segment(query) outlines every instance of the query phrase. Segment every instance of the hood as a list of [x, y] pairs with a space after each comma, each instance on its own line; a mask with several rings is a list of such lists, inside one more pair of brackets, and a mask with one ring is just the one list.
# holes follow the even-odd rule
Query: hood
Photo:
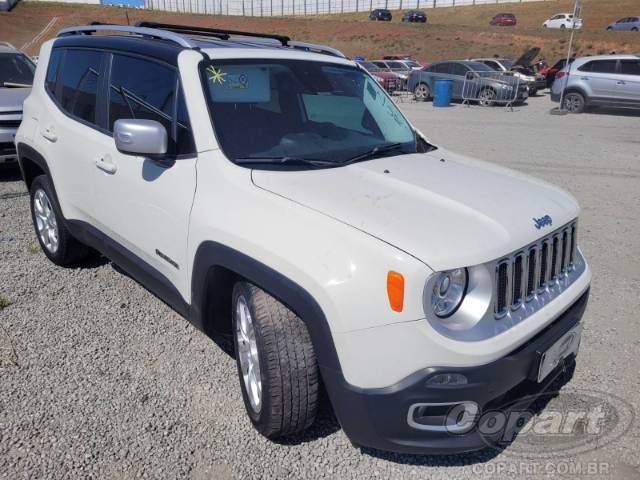
[[540, 52], [540, 48], [534, 47], [524, 52], [521, 57], [520, 57], [514, 62], [514, 66], [522, 66], [527, 67], [532, 64], [533, 60], [537, 57]]
[[[382, 240], [418, 258], [436, 271], [479, 264], [496, 259], [530, 243], [577, 217], [579, 209], [575, 199], [560, 189], [540, 180], [491, 164], [470, 159], [440, 149], [429, 153], [397, 156], [362, 162], [339, 168], [293, 172], [254, 170], [252, 176], [254, 185], [324, 214]], [[553, 226], [537, 230], [534, 219], [551, 216]]]
[[0, 113], [9, 111], [13, 112], [17, 111], [22, 112], [24, 101], [29, 94], [31, 90], [30, 88], [8, 88], [0, 87]]

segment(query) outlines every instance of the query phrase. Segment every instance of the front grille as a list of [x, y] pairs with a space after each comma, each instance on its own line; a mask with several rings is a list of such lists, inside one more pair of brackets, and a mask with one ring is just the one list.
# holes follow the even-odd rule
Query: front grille
[[15, 145], [11, 142], [0, 142], [0, 155], [11, 155], [16, 154], [16, 150]]
[[542, 238], [526, 248], [496, 262], [494, 293], [494, 313], [496, 318], [501, 318], [508, 314], [510, 310], [514, 311], [532, 301], [538, 296], [551, 291], [575, 268], [576, 253], [577, 223], [573, 222]]
[[21, 120], [0, 120], [0, 128], [16, 128], [16, 129], [20, 126]]

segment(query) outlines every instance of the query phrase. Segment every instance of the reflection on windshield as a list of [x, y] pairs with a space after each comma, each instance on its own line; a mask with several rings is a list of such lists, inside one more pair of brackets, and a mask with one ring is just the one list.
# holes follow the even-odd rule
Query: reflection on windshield
[[328, 162], [343, 163], [383, 145], [400, 144], [398, 149], [380, 149], [366, 156], [367, 160], [381, 154], [392, 155], [416, 152], [415, 134], [394, 103], [370, 76], [359, 69], [347, 65], [293, 60], [229, 60], [212, 62], [202, 68], [215, 131], [222, 150], [230, 160], [243, 159], [240, 163], [247, 164], [249, 159], [261, 159], [261, 164], [270, 159], [282, 166], [282, 158], [295, 159], [301, 165], [302, 160], [316, 161], [316, 165], [324, 165]]
[[0, 86], [5, 83], [31, 85], [32, 83], [35, 70], [35, 66], [24, 54], [10, 53], [0, 53]]

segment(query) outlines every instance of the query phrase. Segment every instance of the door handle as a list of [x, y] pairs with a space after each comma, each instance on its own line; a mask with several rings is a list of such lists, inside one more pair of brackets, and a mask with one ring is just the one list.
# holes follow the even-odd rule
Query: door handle
[[626, 85], [626, 82], [621, 80], [619, 81], [617, 81], [617, 85]]
[[588, 81], [589, 79], [589, 77], [581, 77], [580, 80], [584, 81]]
[[111, 162], [109, 158], [101, 157], [95, 161], [95, 163], [96, 167], [101, 170], [107, 173], [111, 174], [115, 174], [117, 170], [117, 166], [113, 163]]
[[41, 129], [40, 133], [42, 137], [51, 142], [56, 142], [57, 140], [57, 136], [54, 131], [52, 127], [48, 127]]

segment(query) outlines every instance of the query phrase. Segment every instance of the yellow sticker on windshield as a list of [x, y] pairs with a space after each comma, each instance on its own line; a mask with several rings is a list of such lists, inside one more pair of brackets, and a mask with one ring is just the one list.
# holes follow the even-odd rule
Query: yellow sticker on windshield
[[209, 66], [206, 71], [210, 74], [209, 76], [209, 80], [214, 83], [218, 83], [221, 84], [225, 82], [225, 78], [224, 78], [227, 74], [222, 71], [221, 69], [217, 69], [213, 66]]

